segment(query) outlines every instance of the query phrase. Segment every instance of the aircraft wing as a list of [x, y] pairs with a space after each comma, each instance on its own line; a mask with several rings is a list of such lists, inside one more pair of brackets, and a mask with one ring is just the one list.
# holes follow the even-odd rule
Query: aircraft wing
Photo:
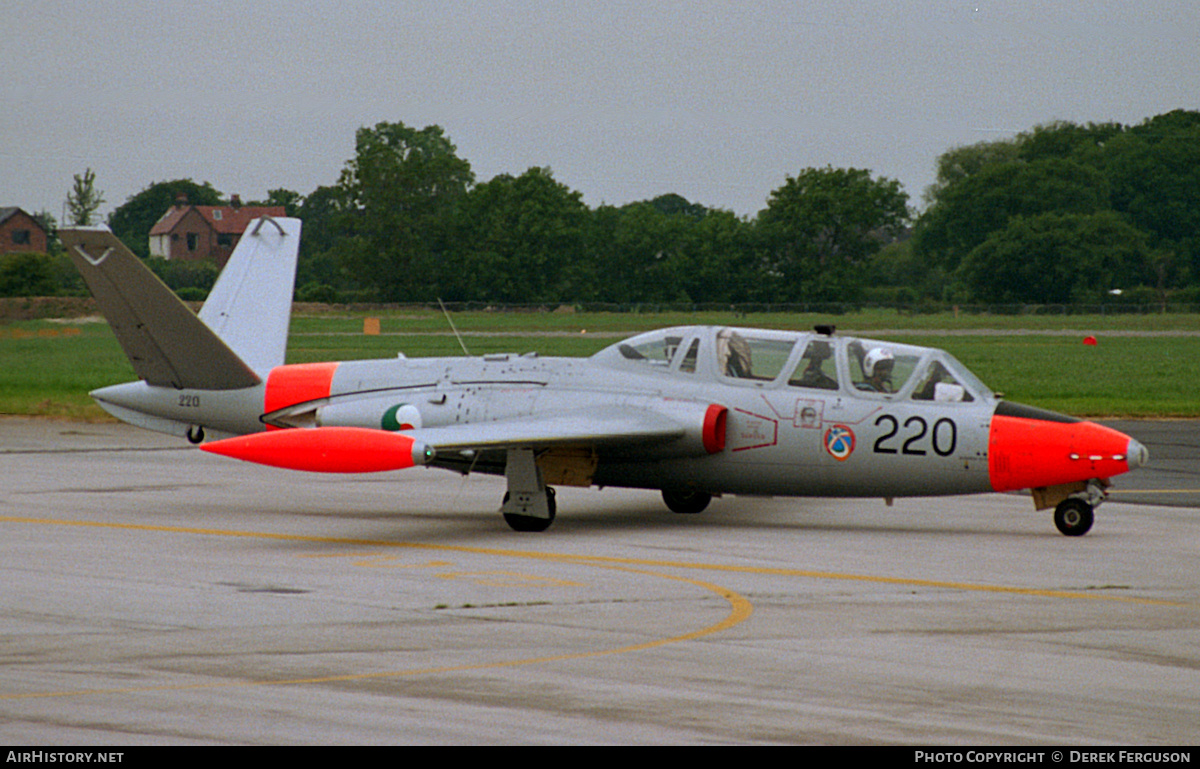
[[[205, 444], [201, 449], [230, 457], [283, 468], [324, 472], [370, 472], [400, 469], [426, 463], [460, 451], [517, 448], [539, 449], [556, 447], [645, 446], [688, 438], [692, 430], [671, 416], [646, 409], [603, 407], [558, 414], [393, 432], [357, 427], [292, 428], [245, 435]], [[694, 436], [697, 452], [713, 451], [709, 440]]]
[[405, 433], [440, 452], [473, 449], [531, 448], [537, 449], [569, 445], [643, 445], [666, 442], [683, 437], [686, 429], [676, 421], [655, 412], [643, 409], [619, 409], [609, 407], [583, 410], [555, 415], [542, 415], [517, 419], [417, 429]]
[[139, 377], [152, 386], [214, 390], [234, 389], [254, 386], [262, 380], [107, 228], [97, 227], [59, 229], [59, 237], [92, 293]]

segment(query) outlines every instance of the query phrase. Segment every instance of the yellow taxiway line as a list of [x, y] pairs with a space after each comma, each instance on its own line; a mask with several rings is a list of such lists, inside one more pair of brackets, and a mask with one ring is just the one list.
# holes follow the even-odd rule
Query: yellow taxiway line
[[[454, 545], [389, 541], [212, 528], [1, 516], [0, 522], [228, 537], [342, 545], [380, 549], [402, 549], [453, 552], [574, 564], [621, 571], [686, 583], [722, 597], [730, 606], [728, 614], [720, 621], [686, 633], [612, 648], [471, 664], [291, 679], [157, 685], [80, 690], [0, 694], [0, 700], [64, 697], [101, 694], [309, 684], [372, 680], [522, 666], [635, 652], [687, 641], [728, 630], [749, 619], [754, 608], [750, 601], [733, 590], [707, 581], [650, 569], [693, 570], [794, 577], [822, 580], [834, 580], [1089, 601], [1114, 601], [1144, 605], [1186, 607], [1192, 604], [1154, 599], [1089, 592], [1047, 589], [773, 567], [760, 567], [667, 560], [580, 555]], [[361, 557], [367, 553], [351, 553]]]

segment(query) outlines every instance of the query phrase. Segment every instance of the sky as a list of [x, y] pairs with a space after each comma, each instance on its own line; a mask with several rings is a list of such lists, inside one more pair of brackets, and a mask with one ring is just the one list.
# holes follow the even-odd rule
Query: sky
[[620, 205], [671, 193], [749, 217], [764, 208], [772, 191], [807, 167], [852, 167], [900, 181], [915, 206], [935, 178], [937, 156], [953, 147], [1003, 139], [1051, 121], [1136, 123], [1174, 109], [1200, 109], [1200, 3], [1193, 0], [802, 0], [747, 2], [648, 0], [278, 0], [274, 3], [209, 0], [0, 0], [12, 27], [0, 39], [0, 204], [63, 216], [73, 176], [91, 167], [105, 199], [102, 216], [154, 182], [187, 177], [251, 201], [280, 186], [305, 194], [334, 183], [354, 151], [355, 131], [383, 122], [441, 126], [480, 181], [544, 166], [590, 205]]

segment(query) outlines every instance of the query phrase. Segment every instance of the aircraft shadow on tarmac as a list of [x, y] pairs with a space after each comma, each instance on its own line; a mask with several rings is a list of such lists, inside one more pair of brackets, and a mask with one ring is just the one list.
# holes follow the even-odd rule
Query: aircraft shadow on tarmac
[[[681, 515], [665, 510], [655, 494], [643, 500], [628, 498], [602, 503], [603, 492], [582, 492], [572, 500], [572, 510], [559, 516], [562, 533], [623, 535], [644, 532], [677, 532], [683, 535], [704, 530], [743, 530], [770, 537], [769, 531], [862, 533], [871, 535], [936, 536], [952, 540], [982, 536], [1021, 539], [1059, 536], [1049, 521], [1020, 505], [1018, 512], [1001, 500], [998, 516], [989, 514], [988, 504], [977, 504], [977, 509], [955, 512], [952, 518], [937, 523], [926, 509], [929, 500], [898, 500], [895, 507], [887, 508], [882, 500], [853, 500], [730, 498], [718, 500], [701, 515]], [[358, 528], [347, 538], [392, 542], [419, 542], [433, 544], [464, 545], [501, 536], [505, 544], [517, 548], [560, 539], [552, 533], [512, 533], [494, 509], [485, 502], [481, 505], [467, 499], [459, 510], [428, 506], [405, 509], [358, 509], [351, 513], [325, 508], [299, 506], [293, 510], [272, 511], [271, 517], [351, 518], [358, 521], [371, 520], [370, 533]]]

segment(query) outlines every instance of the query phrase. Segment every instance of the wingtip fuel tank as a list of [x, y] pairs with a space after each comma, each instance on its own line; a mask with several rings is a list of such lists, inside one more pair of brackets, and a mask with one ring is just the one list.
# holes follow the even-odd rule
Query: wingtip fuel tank
[[327, 427], [311, 429], [283, 429], [228, 438], [199, 446], [204, 451], [249, 462], [281, 468], [305, 471], [343, 473], [362, 473], [398, 470], [428, 464], [434, 457], [434, 449], [406, 434], [352, 427]]

